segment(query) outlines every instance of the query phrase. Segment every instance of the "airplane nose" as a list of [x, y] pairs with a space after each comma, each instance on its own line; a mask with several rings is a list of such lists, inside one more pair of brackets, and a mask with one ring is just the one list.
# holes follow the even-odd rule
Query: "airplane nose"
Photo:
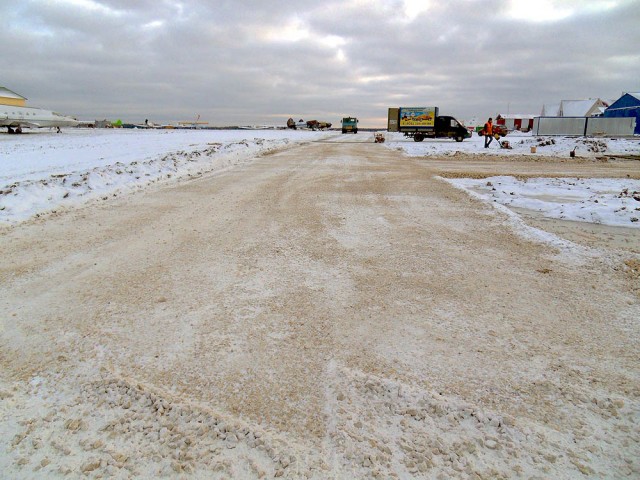
[[79, 125], [80, 122], [75, 119], [75, 118], [67, 116], [65, 116], [64, 119], [67, 123], [68, 121], [69, 126], [75, 126]]

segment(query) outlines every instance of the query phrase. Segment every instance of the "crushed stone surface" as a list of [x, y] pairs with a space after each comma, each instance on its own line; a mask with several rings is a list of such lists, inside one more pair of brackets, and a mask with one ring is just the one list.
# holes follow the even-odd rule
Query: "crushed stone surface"
[[453, 187], [438, 177], [496, 175], [611, 177], [640, 174], [639, 162], [534, 161], [467, 157], [425, 159], [378, 147], [364, 134], [355, 140], [310, 143], [261, 157], [220, 173], [71, 209], [0, 230], [0, 470], [6, 478], [446, 478], [637, 478], [640, 474], [640, 410], [638, 238], [625, 230], [623, 242], [609, 244], [585, 230], [555, 243], [530, 233], [544, 227], [544, 221], [520, 228], [527, 222]]

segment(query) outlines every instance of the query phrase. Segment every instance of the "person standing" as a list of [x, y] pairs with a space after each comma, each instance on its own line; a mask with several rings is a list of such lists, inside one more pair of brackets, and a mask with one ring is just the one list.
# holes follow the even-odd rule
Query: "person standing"
[[493, 129], [492, 118], [489, 118], [487, 122], [485, 123], [484, 128], [485, 143], [483, 147], [488, 148], [493, 139]]

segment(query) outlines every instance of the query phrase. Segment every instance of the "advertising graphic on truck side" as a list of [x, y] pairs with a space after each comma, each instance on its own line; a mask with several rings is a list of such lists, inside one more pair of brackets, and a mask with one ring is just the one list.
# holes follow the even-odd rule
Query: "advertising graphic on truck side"
[[411, 107], [409, 108], [400, 108], [400, 127], [420, 127], [433, 128], [435, 124], [435, 119], [437, 115], [437, 107]]

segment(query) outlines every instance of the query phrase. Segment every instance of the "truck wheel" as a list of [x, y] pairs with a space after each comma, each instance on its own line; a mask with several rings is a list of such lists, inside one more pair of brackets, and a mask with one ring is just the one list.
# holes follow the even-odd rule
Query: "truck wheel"
[[456, 142], [461, 142], [463, 141], [463, 137], [460, 135], [459, 135], [455, 137]]
[[342, 134], [346, 134], [346, 130], [344, 129], [342, 129]]
[[414, 141], [417, 142], [422, 142], [424, 140], [424, 136], [422, 134], [418, 133], [417, 132], [414, 136]]
[[353, 132], [355, 134], [357, 134], [358, 130], [356, 129], [354, 129]]

